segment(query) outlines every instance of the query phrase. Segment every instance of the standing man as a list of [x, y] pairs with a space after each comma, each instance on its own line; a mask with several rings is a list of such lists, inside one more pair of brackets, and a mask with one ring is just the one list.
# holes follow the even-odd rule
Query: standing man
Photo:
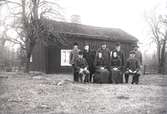
[[76, 61], [78, 57], [80, 49], [78, 47], [78, 43], [75, 42], [73, 46], [73, 49], [70, 54], [70, 64], [71, 64], [73, 68], [73, 72], [74, 78], [73, 78], [76, 83], [78, 81], [77, 72], [74, 64], [75, 64]]
[[123, 67], [125, 66], [125, 59], [124, 61], [125, 57], [124, 59], [124, 54], [122, 50], [121, 49], [121, 45], [118, 41], [115, 46], [115, 48], [112, 52], [111, 54], [112, 56], [113, 52], [116, 52], [118, 56], [121, 60], [121, 64], [122, 68], [121, 68], [123, 71]]
[[136, 58], [139, 62], [140, 68], [142, 65], [142, 53], [138, 50], [139, 46], [138, 45], [134, 45], [133, 48], [133, 49], [135, 52], [135, 56]]
[[98, 54], [101, 53], [103, 58], [104, 58], [105, 62], [104, 60], [104, 66], [105, 64], [106, 68], [109, 68], [110, 62], [110, 52], [109, 47], [108, 49], [106, 43], [103, 43], [101, 47], [101, 48], [98, 49], [96, 53], [96, 56], [100, 55]]
[[142, 55], [141, 51], [138, 50], [139, 46], [137, 44], [133, 46], [133, 50], [135, 51], [135, 58], [138, 60], [140, 68], [139, 71], [140, 75], [142, 75], [142, 67], [143, 69], [142, 64], [143, 66], [142, 59]]
[[106, 43], [103, 43], [101, 47], [102, 48], [100, 48], [96, 51], [96, 55], [94, 63], [94, 65], [96, 68], [94, 78], [94, 82], [97, 83], [109, 83], [109, 72], [110, 56], [110, 51], [107, 47]]
[[90, 79], [86, 79], [87, 82], [91, 82], [92, 80], [92, 75], [95, 71], [94, 64], [95, 54], [96, 53], [91, 50], [90, 49], [89, 44], [85, 44], [83, 54], [83, 56], [86, 60], [88, 64], [88, 69], [90, 72]]
[[123, 83], [123, 75], [125, 63], [123, 50], [122, 52], [121, 47], [121, 45], [118, 41], [115, 46], [115, 48], [111, 53], [111, 60], [112, 58], [114, 53], [117, 53], [118, 58], [120, 58], [120, 72], [121, 72], [120, 77], [117, 77], [120, 79], [116, 79], [120, 81], [117, 83]]

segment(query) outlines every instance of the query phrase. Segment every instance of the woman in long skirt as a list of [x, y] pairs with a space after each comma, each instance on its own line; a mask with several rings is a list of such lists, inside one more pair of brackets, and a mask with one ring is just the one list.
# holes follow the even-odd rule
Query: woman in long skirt
[[112, 53], [112, 57], [110, 61], [110, 82], [117, 84], [118, 83], [122, 83], [121, 67], [121, 60], [117, 54], [116, 50], [115, 52]]
[[108, 68], [105, 64], [105, 60], [103, 56], [102, 57], [102, 53], [98, 53], [95, 60], [95, 68], [96, 66], [95, 74], [93, 80], [94, 83], [109, 83], [109, 73]]

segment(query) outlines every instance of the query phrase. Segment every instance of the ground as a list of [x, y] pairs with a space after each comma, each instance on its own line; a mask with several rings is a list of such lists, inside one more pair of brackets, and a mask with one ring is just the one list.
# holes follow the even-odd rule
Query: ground
[[48, 75], [40, 74], [36, 75], [33, 74], [29, 75], [21, 73], [0, 73], [0, 114], [167, 114], [167, 97], [166, 99], [167, 91], [167, 75], [145, 75], [140, 77], [140, 85], [122, 84], [81, 84], [72, 82], [72, 76], [67, 74], [57, 74]]

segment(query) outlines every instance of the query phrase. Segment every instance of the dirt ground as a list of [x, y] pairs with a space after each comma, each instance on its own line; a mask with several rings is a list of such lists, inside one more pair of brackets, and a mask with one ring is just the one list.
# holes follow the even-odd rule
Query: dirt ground
[[41, 74], [35, 75], [29, 75], [21, 73], [0, 73], [0, 114], [167, 114], [167, 75], [150, 75], [140, 76], [140, 85], [122, 84], [86, 84], [72, 83], [72, 75], [63, 74], [45, 75]]

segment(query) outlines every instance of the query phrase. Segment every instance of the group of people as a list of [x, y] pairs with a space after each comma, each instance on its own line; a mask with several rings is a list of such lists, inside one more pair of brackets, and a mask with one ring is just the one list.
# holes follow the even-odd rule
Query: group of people
[[103, 43], [100, 48], [95, 51], [91, 50], [89, 44], [85, 44], [84, 49], [80, 50], [77, 43], [74, 43], [73, 48], [70, 55], [70, 63], [73, 67], [74, 79], [75, 82], [85, 82], [104, 83], [116, 83], [114, 84], [123, 83], [128, 83], [129, 79], [129, 75], [132, 75], [132, 84], [138, 84], [139, 82], [139, 77], [141, 74], [142, 59], [142, 55], [140, 51], [138, 50], [138, 46], [134, 45], [132, 50], [130, 51], [129, 56], [127, 60], [125, 60], [124, 52], [121, 48], [121, 44], [119, 42], [115, 44], [115, 48], [112, 50], [108, 49], [106, 43]]

